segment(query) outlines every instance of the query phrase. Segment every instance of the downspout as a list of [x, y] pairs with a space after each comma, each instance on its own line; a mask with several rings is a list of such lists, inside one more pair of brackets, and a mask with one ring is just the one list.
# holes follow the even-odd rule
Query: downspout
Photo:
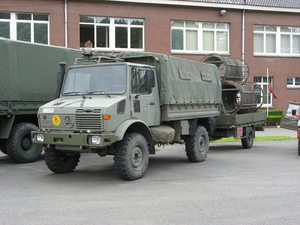
[[245, 10], [243, 10], [242, 15], [242, 59], [244, 62], [245, 58]]
[[65, 0], [65, 5], [64, 3], [65, 7], [65, 10], [64, 8], [65, 14], [65, 46], [67, 49], [68, 45], [68, 17], [67, 4], [67, 0]]

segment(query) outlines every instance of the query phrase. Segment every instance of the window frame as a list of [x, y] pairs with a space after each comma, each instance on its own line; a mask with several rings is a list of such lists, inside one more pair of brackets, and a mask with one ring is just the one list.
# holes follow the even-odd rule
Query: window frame
[[[296, 57], [300, 57], [300, 47], [295, 44], [293, 40], [295, 36], [296, 37], [300, 39], [300, 27], [285, 26], [269, 25], [261, 25], [255, 24], [253, 27], [253, 52], [254, 56], [265, 56]], [[274, 35], [275, 37], [275, 52], [267, 52], [267, 46], [269, 42], [266, 37], [268, 35]], [[261, 52], [257, 52], [255, 48], [255, 38], [256, 34], [259, 35], [263, 35], [263, 43], [258, 43], [262, 45], [263, 51]], [[283, 52], [282, 53], [283, 36], [287, 37], [289, 40], [289, 53]], [[294, 46], [298, 47], [298, 49], [299, 53], [295, 53], [293, 52], [293, 48]], [[266, 30], [271, 27], [277, 28], [273, 31]], [[281, 29], [285, 29], [286, 28], [290, 29], [290, 32], [286, 31], [281, 31]], [[256, 30], [256, 28], [260, 28], [259, 27], [264, 29], [262, 30]]]
[[[271, 80], [271, 84], [273, 85], [273, 78], [271, 77], [268, 78], [267, 76], [256, 76], [252, 79], [254, 79], [254, 83], [258, 86], [263, 90], [262, 95], [264, 96], [261, 96], [263, 100], [262, 106], [261, 104], [258, 104], [259, 106], [261, 105], [261, 108], [266, 108], [273, 107], [273, 97], [271, 93], [269, 91], [269, 84], [268, 80], [270, 80]], [[265, 100], [266, 97], [266, 103], [264, 102]]]
[[[9, 35], [8, 39], [23, 41], [25, 41], [33, 43], [44, 44], [49, 45], [50, 43], [50, 15], [46, 13], [27, 13], [19, 12], [17, 13], [13, 12], [9, 12], [10, 16], [10, 19], [4, 19], [0, 18], [0, 22], [8, 22], [9, 24]], [[46, 35], [47, 35], [46, 39], [47, 39], [46, 43], [35, 42], [35, 25], [38, 24], [43, 24], [47, 25], [47, 31]], [[30, 41], [24, 40], [19, 40], [18, 37], [18, 24], [23, 24], [29, 24], [30, 26]], [[34, 15], [47, 15], [47, 20], [38, 20], [34, 19]], [[30, 19], [18, 19], [18, 15], [20, 15], [21, 14], [26, 14], [30, 15]], [[4, 12], [2, 13], [6, 13], [8, 12]]]
[[[82, 17], [88, 17], [94, 20], [92, 21], [94, 22], [79, 22], [79, 26], [84, 25], [88, 25], [93, 26], [94, 32], [94, 40], [93, 44], [94, 48], [97, 48], [97, 50], [110, 51], [122, 51], [126, 50], [135, 51], [144, 51], [145, 47], [145, 20], [141, 18], [130, 18], [112, 17], [98, 16], [94, 16], [80, 15], [80, 19]], [[127, 28], [127, 47], [124, 48], [116, 47], [116, 29], [118, 28]], [[142, 29], [142, 47], [140, 48], [134, 48], [131, 46], [132, 36], [131, 36], [133, 28], [138, 28]], [[98, 27], [105, 27], [108, 32], [108, 37], [107, 41], [108, 41], [108, 47], [97, 47], [98, 43], [97, 34]], [[107, 19], [110, 20], [106, 23], [102, 23], [96, 22], [98, 21], [96, 20], [101, 18]], [[142, 25], [130, 24], [135, 20], [142, 20]], [[119, 19], [120, 20], [127, 20], [127, 24], [117, 23], [114, 22]], [[84, 48], [84, 46], [80, 46], [80, 48]], [[106, 41], [105, 45], [107, 45]]]
[[[180, 54], [201, 54], [216, 53], [226, 55], [230, 53], [230, 23], [210, 22], [206, 22], [186, 21], [172, 20], [171, 23], [171, 35], [170, 39], [171, 39], [170, 43], [171, 53]], [[187, 47], [187, 31], [196, 31], [197, 33], [197, 49], [195, 50], [188, 50]], [[176, 30], [182, 30], [183, 34], [182, 43], [183, 49], [173, 49], [173, 31]], [[205, 31], [213, 32], [214, 37], [213, 46], [213, 50], [204, 50], [204, 32], [207, 32]], [[218, 32], [225, 32], [227, 36], [227, 50], [225, 51], [219, 51], [218, 48]], [[207, 28], [203, 27], [203, 24], [213, 24], [215, 28]], [[172, 23], [176, 23], [177, 22], [183, 23], [183, 26], [173, 26]], [[197, 27], [190, 27], [186, 25], [189, 23], [193, 23], [197, 24]], [[226, 28], [219, 28], [217, 27], [219, 24], [226, 25]]]
[[[292, 79], [292, 83], [294, 84], [288, 84], [288, 80], [287, 83], [287, 88], [290, 89], [300, 89], [300, 83], [300, 77], [297, 77], [288, 76], [287, 79]], [[299, 85], [296, 85], [296, 78], [299, 80], [298, 83], [299, 81]]]

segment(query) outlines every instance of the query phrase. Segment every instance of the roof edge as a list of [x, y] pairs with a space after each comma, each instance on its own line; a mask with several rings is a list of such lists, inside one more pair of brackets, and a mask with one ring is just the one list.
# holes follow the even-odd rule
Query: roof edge
[[176, 6], [197, 7], [207, 7], [212, 8], [233, 9], [241, 10], [258, 11], [264, 11], [275, 12], [296, 13], [300, 13], [300, 9], [296, 8], [291, 8], [273, 7], [259, 6], [245, 5], [214, 3], [210, 3], [191, 1], [186, 1], [166, 0], [106, 0], [106, 2], [114, 2], [135, 3], [149, 4], [160, 5], [169, 5]]

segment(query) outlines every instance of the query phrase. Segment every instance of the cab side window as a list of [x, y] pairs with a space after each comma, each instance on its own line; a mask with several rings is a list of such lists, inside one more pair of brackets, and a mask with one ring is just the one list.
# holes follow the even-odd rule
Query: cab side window
[[131, 70], [131, 93], [136, 94], [151, 94], [152, 91], [151, 88], [147, 87], [146, 76], [146, 69], [137, 68], [133, 67]]

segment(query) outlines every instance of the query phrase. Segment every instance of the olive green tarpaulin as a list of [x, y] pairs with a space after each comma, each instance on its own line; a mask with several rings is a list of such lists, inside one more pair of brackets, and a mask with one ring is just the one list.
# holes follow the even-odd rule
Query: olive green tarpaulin
[[163, 54], [135, 52], [126, 52], [116, 55], [119, 57], [131, 62], [146, 64], [155, 66], [157, 75], [161, 104], [212, 104], [221, 105], [221, 83], [217, 67], [214, 65], [168, 56]]
[[57, 74], [60, 70], [59, 63], [63, 61], [69, 66], [74, 64], [75, 58], [81, 57], [81, 51], [79, 50], [65, 48], [39, 44], [35, 44], [27, 42], [16, 41], [0, 38], [0, 101], [49, 101], [54, 99], [56, 90], [57, 80]]

